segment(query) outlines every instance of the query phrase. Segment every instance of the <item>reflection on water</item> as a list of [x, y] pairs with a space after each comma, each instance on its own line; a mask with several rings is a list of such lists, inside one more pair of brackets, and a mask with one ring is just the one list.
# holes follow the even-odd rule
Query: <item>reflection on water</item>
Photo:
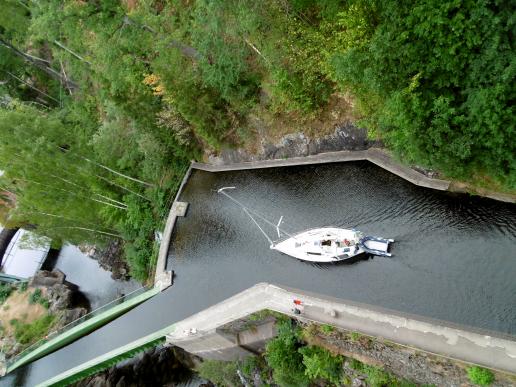
[[88, 299], [93, 310], [123, 295], [127, 294], [142, 286], [138, 282], [133, 280], [127, 281], [116, 281], [111, 278], [111, 273], [100, 267], [98, 262], [82, 253], [76, 246], [70, 245], [65, 245], [61, 250], [54, 266], [55, 269], [59, 269], [66, 274], [66, 280], [78, 286], [80, 290]]

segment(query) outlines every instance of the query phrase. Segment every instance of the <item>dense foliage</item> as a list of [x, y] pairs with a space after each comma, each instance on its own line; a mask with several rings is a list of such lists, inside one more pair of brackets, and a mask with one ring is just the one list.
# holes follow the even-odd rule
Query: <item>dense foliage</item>
[[510, 187], [516, 188], [515, 162], [516, 146], [513, 140], [516, 126], [516, 49], [514, 37], [516, 26], [514, 3], [492, 0], [478, 1], [444, 1], [394, 2], [356, 1], [352, 10], [359, 18], [347, 18], [350, 12], [342, 14], [342, 22], [361, 39], [334, 56], [335, 78], [346, 87], [350, 87], [360, 99], [370, 126], [376, 128], [399, 155], [412, 162], [422, 163], [439, 168], [453, 176], [467, 178], [474, 174], [484, 174], [498, 179]]
[[142, 281], [149, 275], [155, 255], [155, 231], [161, 228], [171, 200], [189, 161], [227, 146], [241, 145], [256, 132], [252, 117], [295, 117], [293, 125], [308, 117], [314, 118], [329, 105], [330, 95], [349, 95], [367, 127], [406, 161], [440, 169], [450, 176], [494, 184], [510, 190], [516, 188], [514, 131], [516, 122], [516, 65], [514, 4], [500, 0], [462, 1], [291, 0], [163, 1], [147, 0], [63, 1], [0, 0], [0, 169], [7, 171], [0, 180], [0, 189], [17, 200], [9, 222], [35, 227], [35, 232], [51, 237], [56, 245], [64, 241], [98, 243], [107, 238], [123, 238], [132, 274]]
[[258, 376], [263, 384], [282, 387], [313, 386], [317, 385], [334, 386], [351, 385], [352, 381], [349, 372], [344, 373], [344, 364], [356, 372], [354, 374], [366, 382], [368, 386], [377, 387], [415, 387], [414, 383], [397, 377], [381, 368], [367, 365], [355, 359], [333, 354], [329, 350], [318, 345], [308, 344], [305, 340], [316, 332], [324, 333], [323, 326], [310, 325], [304, 328], [299, 327], [294, 321], [283, 316], [277, 321], [278, 333], [277, 337], [268, 342], [264, 356], [249, 357], [241, 361], [227, 362], [210, 360], [202, 362], [197, 370], [201, 377], [209, 380], [218, 386], [239, 386], [243, 384], [241, 377], [253, 382]]

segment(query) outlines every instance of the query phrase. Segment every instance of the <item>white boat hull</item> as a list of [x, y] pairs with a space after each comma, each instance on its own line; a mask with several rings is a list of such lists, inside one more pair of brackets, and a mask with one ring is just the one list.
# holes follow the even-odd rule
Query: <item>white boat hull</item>
[[323, 263], [328, 262], [336, 262], [348, 259], [363, 253], [365, 250], [360, 246], [361, 232], [355, 230], [336, 228], [319, 228], [302, 232], [292, 237], [271, 246], [271, 248], [298, 259], [306, 261]]

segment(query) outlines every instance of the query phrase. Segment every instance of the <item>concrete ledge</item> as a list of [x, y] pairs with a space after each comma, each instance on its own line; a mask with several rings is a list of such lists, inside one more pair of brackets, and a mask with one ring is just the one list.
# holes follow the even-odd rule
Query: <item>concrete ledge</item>
[[[207, 336], [212, 336], [217, 327], [264, 309], [269, 309], [303, 320], [329, 324], [348, 330], [355, 331], [371, 336], [384, 338], [396, 343], [441, 356], [502, 371], [516, 374], [516, 338], [509, 335], [498, 334], [478, 329], [471, 330], [466, 327], [376, 307], [328, 297], [321, 295], [269, 284], [261, 283], [203, 311], [175, 324], [175, 330], [167, 335], [167, 342], [171, 343], [201, 356], [227, 350], [231, 353], [236, 345], [228, 339], [226, 342], [206, 340]], [[303, 301], [303, 311], [300, 317], [292, 312], [294, 298]]]
[[[185, 216], [189, 203], [174, 201], [168, 216], [159, 251], [154, 280], [155, 286], [159, 287], [161, 291], [162, 291], [172, 285], [172, 278], [173, 276], [171, 271], [166, 271], [166, 267], [168, 252], [170, 245], [171, 236], [178, 216]], [[190, 176], [188, 172], [186, 176]]]
[[230, 171], [252, 169], [269, 168], [291, 166], [342, 162], [367, 160], [416, 185], [428, 188], [440, 190], [448, 190], [451, 181], [430, 178], [414, 170], [395, 161], [385, 150], [377, 148], [371, 148], [367, 150], [355, 151], [344, 151], [330, 152], [307, 156], [284, 159], [265, 160], [221, 165], [214, 165], [195, 162], [191, 163], [193, 168], [211, 172]]
[[[144, 345], [165, 336], [168, 343], [179, 346], [192, 353], [209, 358], [229, 360], [248, 356], [251, 352], [239, 345], [238, 340], [232, 340], [217, 332], [218, 327], [265, 309], [273, 310], [302, 320], [330, 324], [337, 327], [375, 337], [381, 337], [408, 347], [456, 360], [510, 373], [516, 374], [516, 337], [477, 329], [471, 330], [466, 327], [359, 303], [343, 300], [285, 287], [264, 283], [260, 283], [234, 296], [176, 323], [107, 353], [99, 356], [39, 384], [37, 386], [48, 386], [53, 385]], [[292, 312], [294, 298], [302, 301], [302, 315], [296, 315]]]
[[173, 278], [173, 274], [171, 271], [167, 272], [166, 268], [168, 252], [170, 246], [170, 242], [173, 229], [175, 225], [177, 216], [185, 216], [188, 207], [188, 203], [178, 202], [178, 199], [192, 172], [192, 164], [190, 166], [185, 174], [176, 194], [175, 198], [168, 216], [163, 233], [163, 237], [161, 241], [156, 266], [154, 282], [157, 287], [162, 291], [171, 286]]

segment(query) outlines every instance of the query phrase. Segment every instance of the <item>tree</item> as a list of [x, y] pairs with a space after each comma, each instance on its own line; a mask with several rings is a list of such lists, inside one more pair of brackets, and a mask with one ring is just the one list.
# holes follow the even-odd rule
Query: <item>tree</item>
[[[492, 0], [457, 2], [453, 1], [385, 2], [356, 0], [340, 18], [345, 33], [361, 38], [356, 42], [351, 41], [334, 57], [335, 77], [344, 87], [351, 88], [360, 99], [369, 126], [376, 128], [386, 141], [406, 160], [436, 167], [453, 176], [467, 178], [476, 173], [484, 173], [496, 178], [509, 187], [516, 187], [516, 146], [512, 140], [516, 123], [516, 53], [513, 35], [515, 27], [514, 8], [507, 2]], [[349, 18], [349, 13], [370, 16]]]

